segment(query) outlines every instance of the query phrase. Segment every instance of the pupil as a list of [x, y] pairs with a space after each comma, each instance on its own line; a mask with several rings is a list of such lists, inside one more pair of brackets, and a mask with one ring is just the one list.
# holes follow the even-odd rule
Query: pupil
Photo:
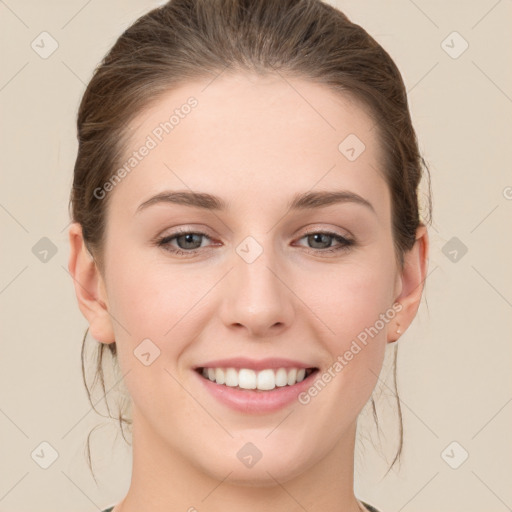
[[[188, 246], [190, 245], [188, 244], [194, 244], [194, 237], [195, 237], [199, 236], [195, 234], [185, 234], [187, 235], [182, 235], [180, 238], [184, 239], [185, 241], [184, 245], [186, 246], [181, 248], [192, 248]], [[196, 242], [197, 244], [197, 239]], [[194, 248], [196, 247], [191, 247]]]
[[327, 237], [327, 240], [324, 240], [324, 244], [327, 243], [328, 245], [328, 242], [330, 235], [326, 235], [321, 233], [316, 233], [318, 234], [311, 235], [313, 239], [313, 243], [322, 243], [322, 239], [323, 237]]

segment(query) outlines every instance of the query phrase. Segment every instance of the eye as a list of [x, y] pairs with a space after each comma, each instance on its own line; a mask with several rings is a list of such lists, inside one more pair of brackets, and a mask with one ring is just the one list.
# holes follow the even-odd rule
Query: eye
[[[172, 253], [184, 255], [188, 255], [195, 254], [202, 245], [202, 238], [211, 239], [205, 233], [188, 231], [179, 231], [159, 239], [157, 245]], [[171, 243], [175, 240], [177, 247]]]
[[[356, 243], [354, 240], [342, 236], [336, 233], [320, 231], [306, 234], [299, 240], [307, 239], [307, 243], [312, 245], [312, 247], [308, 247], [316, 252], [325, 253], [325, 252], [329, 253], [347, 250]], [[334, 247], [330, 244], [334, 241], [338, 242], [338, 245]]]

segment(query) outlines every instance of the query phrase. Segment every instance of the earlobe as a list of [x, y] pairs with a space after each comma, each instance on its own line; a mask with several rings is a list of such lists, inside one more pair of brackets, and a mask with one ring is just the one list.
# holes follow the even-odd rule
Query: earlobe
[[92, 337], [101, 343], [111, 343], [115, 341], [113, 326], [109, 312], [106, 291], [101, 274], [93, 258], [87, 249], [84, 242], [81, 225], [74, 222], [69, 229], [70, 255], [68, 263], [68, 269], [72, 277], [79, 308], [89, 324], [89, 331]]
[[388, 334], [388, 342], [391, 343], [396, 341], [412, 322], [417, 313], [421, 299], [428, 266], [429, 244], [428, 232], [426, 226], [422, 224], [417, 228], [415, 243], [411, 250], [404, 254], [404, 266], [400, 273], [398, 281], [401, 285], [401, 290], [394, 301], [401, 304], [401, 309], [396, 318], [395, 324], [390, 330]]

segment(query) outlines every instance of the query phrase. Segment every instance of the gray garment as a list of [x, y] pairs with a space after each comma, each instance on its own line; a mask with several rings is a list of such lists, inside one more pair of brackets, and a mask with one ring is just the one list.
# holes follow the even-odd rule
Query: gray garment
[[[380, 512], [379, 510], [363, 501], [361, 501], [366, 508], [371, 512]], [[101, 512], [112, 512], [114, 506], [111, 507]]]

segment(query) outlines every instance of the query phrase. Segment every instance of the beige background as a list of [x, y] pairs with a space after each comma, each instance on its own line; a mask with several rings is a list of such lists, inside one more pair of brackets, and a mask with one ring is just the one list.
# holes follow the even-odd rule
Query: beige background
[[[511, 0], [390, 0], [333, 1], [354, 21], [366, 28], [390, 53], [403, 73], [421, 148], [431, 167], [434, 203], [430, 266], [425, 297], [415, 323], [399, 341], [399, 387], [404, 418], [405, 442], [403, 465], [382, 478], [396, 446], [396, 421], [389, 388], [379, 403], [386, 419], [379, 439], [368, 415], [361, 416], [362, 445], [357, 447], [356, 494], [386, 512], [500, 512], [512, 509], [511, 465], [512, 375], [512, 266], [511, 219], [512, 215], [511, 132], [512, 95], [511, 34], [512, 8]], [[26, 512], [68, 510], [83, 512], [99, 510], [118, 501], [125, 494], [130, 478], [130, 455], [114, 424], [94, 414], [87, 402], [80, 370], [80, 343], [86, 323], [79, 312], [67, 266], [67, 202], [76, 150], [75, 117], [79, 100], [96, 64], [130, 22], [160, 2], [145, 0], [74, 0], [20, 1], [0, 1], [2, 65], [0, 69], [1, 160], [0, 217], [3, 245], [0, 273], [1, 334], [0, 377], [0, 511]], [[48, 59], [41, 58], [30, 46], [46, 30], [60, 45]], [[441, 44], [455, 30], [470, 44], [460, 57], [452, 59]], [[93, 460], [99, 485], [95, 484], [85, 462], [84, 449], [87, 435], [96, 425], [103, 425], [92, 436]], [[35, 462], [44, 440], [58, 452], [58, 459], [46, 470]], [[58, 251], [44, 263], [31, 251], [41, 238], [48, 237]], [[467, 247], [467, 253], [452, 262], [452, 240]], [[463, 47], [460, 38], [450, 36], [451, 53]], [[457, 470], [447, 465], [459, 463], [465, 450], [470, 456]]]

